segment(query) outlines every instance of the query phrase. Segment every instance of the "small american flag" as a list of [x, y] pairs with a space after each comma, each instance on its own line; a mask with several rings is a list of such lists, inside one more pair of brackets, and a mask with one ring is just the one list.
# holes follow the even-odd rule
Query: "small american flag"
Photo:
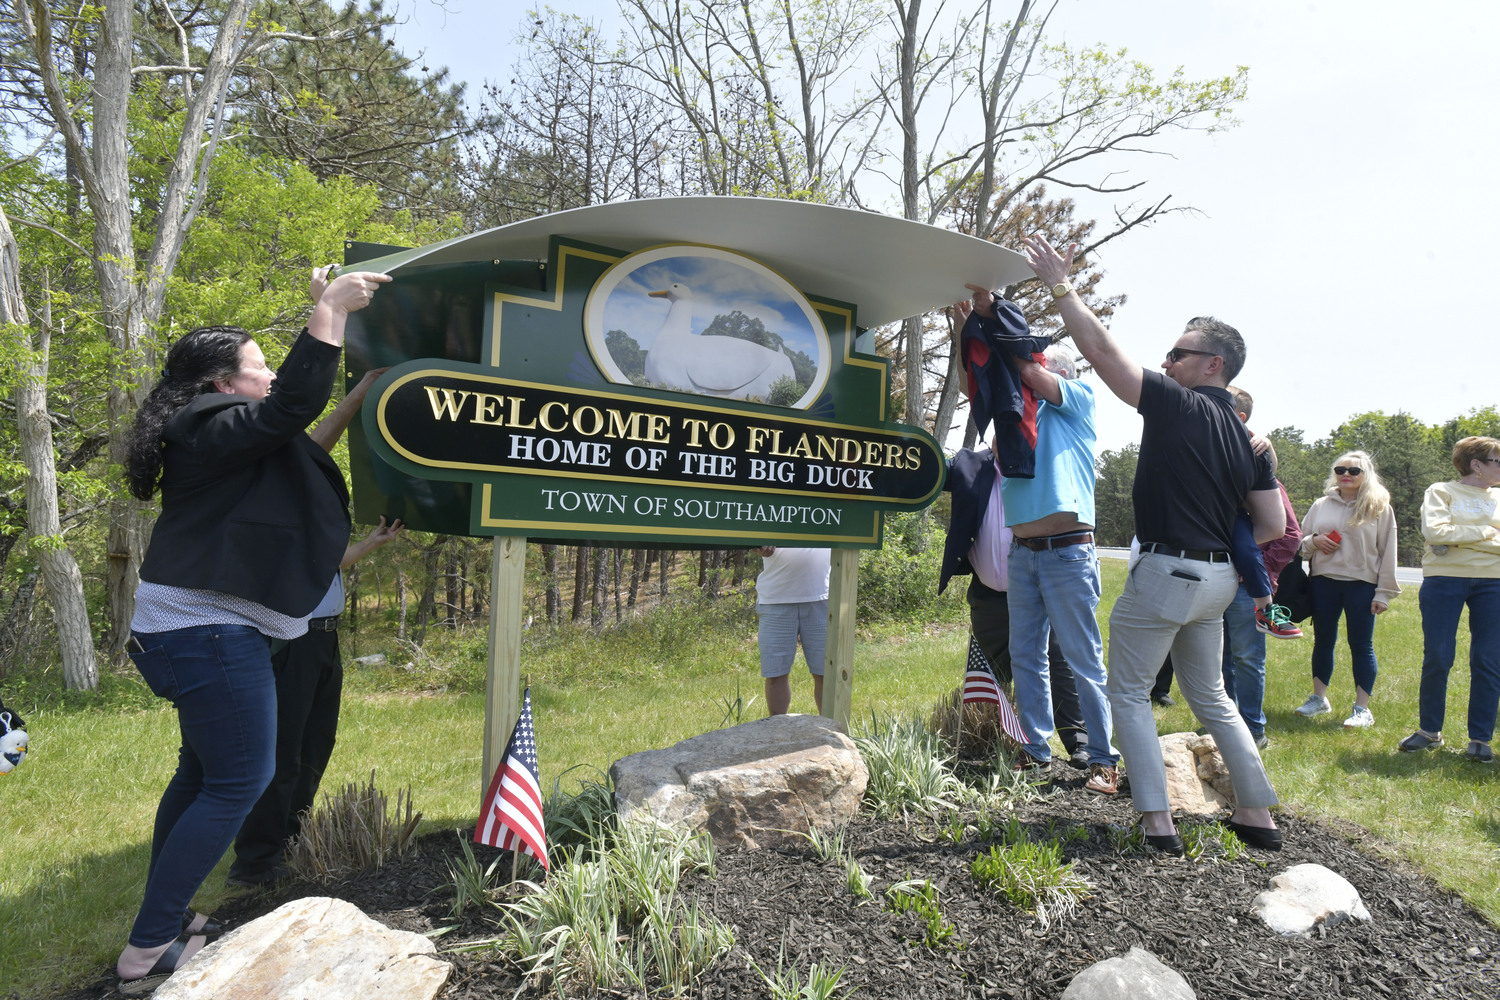
[[522, 710], [507, 747], [502, 763], [495, 773], [484, 798], [485, 808], [476, 827], [474, 838], [475, 842], [507, 850], [519, 851], [537, 858], [545, 869], [549, 867], [547, 855], [537, 757], [529, 688], [524, 693]]
[[963, 704], [992, 703], [996, 705], [1002, 729], [1010, 738], [1020, 744], [1029, 744], [1015, 711], [1000, 687], [989, 660], [971, 632], [964, 684]]

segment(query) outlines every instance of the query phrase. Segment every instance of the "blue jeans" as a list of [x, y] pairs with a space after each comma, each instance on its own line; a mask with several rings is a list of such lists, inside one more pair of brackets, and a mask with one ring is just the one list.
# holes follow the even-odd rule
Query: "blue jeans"
[[1493, 737], [1500, 700], [1500, 579], [1426, 576], [1418, 593], [1424, 640], [1424, 653], [1419, 697], [1420, 727], [1429, 733], [1440, 733], [1444, 723], [1448, 679], [1455, 657], [1457, 628], [1464, 605], [1468, 604], [1470, 632], [1470, 692], [1467, 723], [1469, 739], [1488, 743]]
[[1225, 693], [1235, 703], [1252, 736], [1259, 737], [1264, 733], [1266, 721], [1263, 712], [1266, 671], [1266, 636], [1257, 629], [1254, 601], [1246, 585], [1241, 582], [1234, 598], [1224, 613], [1224, 645], [1222, 665]]
[[145, 895], [129, 939], [136, 947], [151, 948], [173, 941], [181, 932], [181, 918], [197, 890], [226, 851], [245, 818], [273, 777], [277, 707], [268, 638], [250, 626], [225, 624], [134, 635], [145, 649], [130, 656], [153, 693], [172, 701], [177, 710], [182, 741], [177, 768], [164, 793], [157, 811]]
[[1050, 760], [1051, 752], [1046, 742], [1054, 730], [1049, 674], [1048, 641], [1050, 627], [1075, 677], [1080, 709], [1087, 733], [1086, 749], [1091, 763], [1113, 766], [1120, 758], [1111, 742], [1112, 724], [1103, 659], [1103, 642], [1095, 613], [1101, 594], [1099, 564], [1093, 544], [1067, 546], [1037, 552], [1013, 542], [1008, 559], [1011, 664], [1019, 719], [1029, 739], [1026, 752], [1038, 760]]
[[1355, 684], [1367, 693], [1372, 693], [1378, 670], [1373, 644], [1374, 615], [1371, 609], [1377, 586], [1372, 582], [1337, 580], [1322, 576], [1310, 577], [1314, 642], [1311, 667], [1313, 675], [1326, 686], [1331, 682], [1340, 614], [1345, 622]]

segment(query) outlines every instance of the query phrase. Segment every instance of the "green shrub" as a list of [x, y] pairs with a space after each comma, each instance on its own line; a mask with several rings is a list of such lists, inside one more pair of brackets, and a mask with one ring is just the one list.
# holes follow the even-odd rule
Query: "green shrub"
[[980, 853], [971, 866], [971, 874], [980, 884], [1003, 895], [1019, 908], [1033, 913], [1044, 928], [1056, 917], [1069, 915], [1092, 887], [1091, 883], [1076, 872], [1072, 863], [1063, 861], [1061, 844], [1054, 840], [1040, 843], [1023, 840], [1017, 843], [993, 846], [985, 853]]
[[859, 568], [858, 613], [861, 620], [897, 619], [962, 620], [968, 615], [962, 587], [954, 586], [940, 599], [937, 595], [944, 535], [934, 519], [924, 512], [885, 514], [882, 549], [861, 552]]

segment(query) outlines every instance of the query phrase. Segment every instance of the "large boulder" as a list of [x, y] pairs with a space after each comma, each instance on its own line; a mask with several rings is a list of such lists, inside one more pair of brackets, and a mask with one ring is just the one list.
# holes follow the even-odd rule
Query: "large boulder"
[[1234, 808], [1234, 793], [1228, 770], [1212, 736], [1183, 732], [1158, 737], [1166, 772], [1168, 799], [1173, 812], [1189, 815], [1212, 815], [1227, 807]]
[[432, 1000], [446, 982], [452, 965], [435, 957], [435, 943], [421, 934], [388, 929], [346, 901], [325, 897], [297, 899], [229, 933], [197, 954], [153, 994], [156, 1000], [373, 1000]]
[[868, 771], [852, 741], [837, 729], [836, 722], [823, 716], [779, 715], [696, 736], [665, 749], [644, 751], [615, 762], [610, 769], [618, 810], [623, 821], [648, 819], [693, 831], [707, 830], [716, 846], [753, 849], [793, 841], [814, 827], [825, 829], [847, 823], [857, 812], [868, 781]]
[[1252, 904], [1252, 911], [1270, 928], [1283, 936], [1311, 937], [1320, 926], [1329, 929], [1349, 919], [1368, 921], [1372, 919], [1357, 890], [1342, 876], [1323, 866], [1314, 864], [1301, 864], [1290, 868], [1271, 879], [1271, 889], [1258, 895]]
[[1125, 957], [1107, 959], [1090, 966], [1075, 976], [1062, 995], [1062, 1000], [1189, 1000], [1196, 1000], [1196, 995], [1182, 975], [1162, 962], [1152, 952], [1133, 946]]

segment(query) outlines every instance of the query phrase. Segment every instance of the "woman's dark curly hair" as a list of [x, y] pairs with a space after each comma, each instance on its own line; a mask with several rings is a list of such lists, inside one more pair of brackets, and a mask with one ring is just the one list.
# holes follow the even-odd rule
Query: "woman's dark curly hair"
[[142, 501], [151, 500], [163, 471], [162, 433], [165, 425], [178, 410], [197, 396], [214, 390], [214, 380], [232, 378], [241, 367], [241, 349], [252, 337], [244, 329], [230, 326], [213, 326], [194, 329], [174, 343], [168, 352], [162, 375], [139, 410], [130, 434], [126, 464], [126, 478], [130, 493]]

